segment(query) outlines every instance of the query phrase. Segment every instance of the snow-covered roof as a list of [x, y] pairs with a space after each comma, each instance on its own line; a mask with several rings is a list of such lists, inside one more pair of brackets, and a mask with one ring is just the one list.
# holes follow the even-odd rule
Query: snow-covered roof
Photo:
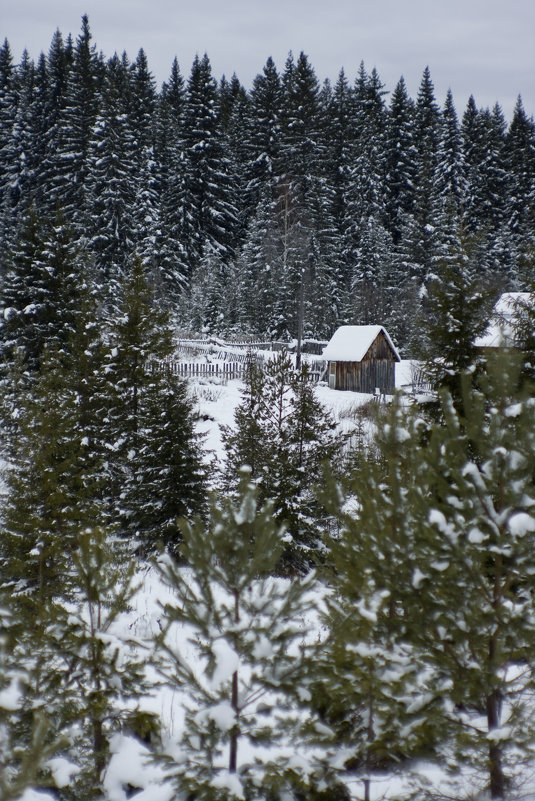
[[365, 326], [342, 326], [336, 331], [323, 351], [323, 359], [330, 361], [336, 361], [357, 362], [362, 360], [377, 337], [382, 332], [393, 352], [396, 361], [400, 361], [399, 355], [386, 330], [381, 325], [367, 325]]
[[532, 297], [530, 293], [524, 292], [508, 292], [502, 294], [495, 304], [493, 311], [493, 315], [511, 316], [515, 316], [515, 307], [517, 303], [532, 303]]
[[534, 300], [530, 293], [522, 292], [509, 292], [501, 295], [494, 307], [492, 315], [485, 333], [476, 339], [475, 343], [477, 347], [487, 348], [508, 347], [515, 346], [515, 320], [518, 314], [518, 304], [532, 304]]

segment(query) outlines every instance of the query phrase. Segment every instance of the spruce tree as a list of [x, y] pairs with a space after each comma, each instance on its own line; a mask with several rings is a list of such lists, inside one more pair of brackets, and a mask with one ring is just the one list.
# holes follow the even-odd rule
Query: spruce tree
[[226, 477], [231, 486], [243, 465], [248, 465], [252, 470], [251, 478], [258, 483], [261, 500], [272, 500], [277, 521], [287, 526], [286, 545], [279, 569], [290, 574], [304, 572], [319, 558], [322, 551], [322, 526], [325, 516], [313, 494], [313, 486], [320, 481], [323, 463], [336, 460], [341, 443], [333, 433], [334, 424], [315, 397], [305, 367], [300, 375], [295, 373], [289, 356], [283, 351], [265, 365], [263, 369], [251, 362], [248, 369], [246, 387], [242, 401], [235, 413], [235, 430], [227, 430], [224, 436], [227, 453]]
[[86, 184], [88, 176], [88, 161], [91, 132], [97, 115], [102, 67], [96, 52], [96, 47], [90, 43], [92, 38], [87, 15], [82, 16], [82, 28], [74, 47], [72, 68], [68, 73], [65, 88], [65, 98], [59, 110], [59, 114], [55, 127], [55, 148], [50, 154], [47, 170], [49, 187], [49, 200], [51, 207], [58, 206], [62, 208], [71, 224], [76, 223], [79, 237], [84, 234], [87, 220], [83, 218], [86, 205]]
[[[19, 107], [27, 97], [16, 87], [16, 73], [14, 68], [10, 46], [6, 38], [0, 49], [0, 242], [3, 250], [7, 244], [13, 223], [13, 208], [18, 200], [17, 193], [18, 185], [17, 178], [21, 166], [20, 159], [21, 153], [18, 147], [20, 130], [18, 126]], [[3, 274], [3, 257], [0, 259], [0, 278]]]
[[155, 278], [156, 290], [165, 306], [176, 306], [190, 276], [190, 266], [188, 259], [186, 232], [188, 226], [186, 202], [186, 175], [183, 138], [184, 134], [185, 94], [184, 82], [176, 58], [173, 63], [169, 81], [163, 85], [158, 101], [155, 129], [155, 159], [158, 166], [159, 181], [158, 186], [159, 213], [158, 217], [160, 225], [151, 259], [157, 263], [158, 272]]
[[110, 502], [118, 511], [123, 535], [137, 542], [144, 552], [152, 550], [158, 542], [174, 547], [178, 538], [177, 516], [201, 511], [204, 499], [205, 471], [203, 467], [192, 402], [183, 384], [165, 368], [164, 361], [172, 352], [172, 338], [167, 314], [153, 308], [153, 295], [147, 283], [144, 270], [139, 260], [134, 260], [130, 274], [123, 284], [119, 318], [110, 333], [111, 350], [107, 370], [110, 392], [105, 430], [109, 449], [108, 461], [111, 481]]
[[[72, 664], [62, 657], [62, 646], [69, 619], [68, 605], [74, 601], [76, 582], [71, 564], [81, 530], [98, 515], [98, 475], [93, 474], [85, 460], [86, 449], [83, 429], [79, 422], [75, 383], [63, 362], [64, 356], [52, 346], [44, 352], [40, 373], [25, 397], [20, 399], [19, 433], [8, 479], [8, 498], [3, 514], [3, 527], [0, 551], [0, 575], [4, 591], [8, 593], [13, 620], [14, 648], [12, 657], [20, 662], [24, 688], [20, 714], [20, 725], [15, 733], [20, 748], [32, 749], [31, 739], [41, 730], [42, 745], [47, 748], [63, 733], [72, 744], [73, 721], [76, 717], [77, 698], [70, 683]], [[41, 781], [52, 781], [45, 765], [39, 775]]]
[[533, 208], [535, 201], [535, 123], [533, 118], [528, 118], [523, 106], [520, 95], [517, 100], [509, 129], [506, 136], [508, 170], [514, 183], [511, 193], [510, 208], [510, 224], [515, 232], [521, 235], [532, 236], [533, 216]]
[[386, 194], [386, 205], [387, 227], [392, 235], [394, 243], [397, 244], [401, 235], [403, 216], [412, 212], [414, 208], [417, 167], [417, 152], [415, 144], [414, 117], [414, 103], [408, 95], [403, 76], [396, 86], [391, 99], [387, 123], [385, 148]]
[[259, 477], [262, 463], [260, 444], [263, 440], [262, 422], [261, 418], [265, 387], [265, 373], [262, 365], [257, 362], [252, 353], [248, 353], [244, 379], [244, 386], [241, 392], [241, 401], [234, 413], [235, 431], [230, 428], [223, 429], [223, 437], [227, 458], [225, 476], [226, 483], [229, 489], [234, 489], [238, 486], [243, 467], [248, 467], [253, 478]]
[[[32, 738], [39, 736], [40, 749], [51, 749], [61, 732], [66, 738], [63, 747], [78, 772], [77, 786], [87, 796], [99, 791], [109, 732], [128, 716], [121, 697], [138, 696], [143, 686], [139, 662], [112, 627], [132, 596], [133, 563], [128, 563], [124, 544], [118, 545], [108, 503], [103, 423], [106, 403], [103, 350], [95, 331], [95, 312], [88, 299], [77, 328], [63, 349], [53, 343], [44, 349], [38, 376], [20, 401], [21, 411], [13, 465], [8, 475], [8, 497], [3, 516], [3, 530], [0, 551], [0, 575], [4, 594], [8, 594], [12, 619], [12, 659], [19, 660], [24, 688], [19, 724], [13, 733], [18, 747], [32, 751]], [[53, 782], [54, 768], [45, 762], [39, 769], [39, 782]]]
[[224, 152], [224, 146], [218, 122], [217, 97], [217, 86], [213, 78], [209, 59], [206, 53], [202, 59], [195, 57], [187, 87], [184, 117], [185, 205], [183, 218], [184, 224], [182, 233], [191, 271], [197, 267], [202, 256], [210, 252], [218, 253], [226, 260], [233, 255], [233, 236], [237, 222], [236, 209], [232, 194], [233, 190], [231, 164]]
[[440, 205], [440, 200], [448, 199], [454, 203], [455, 209], [458, 214], [462, 211], [467, 192], [466, 179], [466, 170], [462, 153], [461, 138], [451, 91], [448, 91], [441, 118], [440, 135], [437, 152], [437, 167], [434, 179], [434, 186], [435, 204]]
[[424, 369], [434, 389], [447, 387], [451, 393], [455, 403], [462, 404], [461, 377], [464, 372], [471, 371], [475, 385], [483, 365], [483, 353], [476, 343], [477, 337], [484, 333], [494, 298], [490, 287], [484, 284], [478, 272], [478, 259], [480, 255], [476, 242], [465, 235], [461, 229], [457, 242], [452, 245], [447, 256], [439, 262], [435, 280], [430, 285], [429, 293], [425, 300], [421, 317], [422, 329], [418, 354], [424, 361]]
[[413, 215], [410, 227], [405, 234], [412, 272], [423, 285], [433, 273], [433, 259], [435, 255], [437, 230], [435, 224], [433, 200], [433, 187], [436, 173], [440, 126], [440, 113], [435, 100], [433, 85], [428, 67], [425, 67], [415, 106], [415, 144], [417, 151], [417, 181]]
[[137, 186], [135, 169], [137, 162], [136, 142], [131, 119], [126, 112], [129, 83], [128, 65], [114, 56], [107, 65], [101, 106], [92, 130], [89, 151], [89, 173], [87, 185], [87, 211], [89, 223], [88, 237], [95, 259], [95, 264], [105, 291], [110, 293], [112, 302], [118, 282], [125, 273], [134, 248], [134, 212]]
[[249, 178], [248, 195], [248, 201], [251, 211], [256, 209], [266, 186], [271, 186], [276, 175], [276, 169], [278, 162], [281, 133], [280, 126], [281, 104], [281, 86], [280, 77], [272, 58], [268, 58], [261, 74], [255, 77], [250, 95], [251, 99], [251, 125], [248, 144], [250, 154], [247, 169], [247, 174]]

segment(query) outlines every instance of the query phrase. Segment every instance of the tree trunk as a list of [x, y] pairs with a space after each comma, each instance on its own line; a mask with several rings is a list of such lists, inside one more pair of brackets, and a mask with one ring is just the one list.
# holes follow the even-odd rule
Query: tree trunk
[[93, 746], [94, 756], [95, 778], [95, 787], [100, 788], [100, 782], [102, 774], [106, 766], [106, 739], [104, 735], [102, 720], [97, 717], [93, 717], [92, 725], [93, 733]]
[[[502, 747], [501, 743], [491, 743], [489, 746], [489, 766], [490, 794], [492, 799], [503, 799], [505, 795], [505, 782], [502, 764]], [[487, 715], [488, 729], [489, 733], [500, 727], [501, 698], [498, 691], [494, 691], [487, 699]]]
[[[229, 769], [229, 773], [235, 773], [237, 768], [237, 756], [239, 732], [237, 722], [231, 731], [230, 738]], [[238, 710], [238, 672], [234, 671], [232, 678], [232, 698], [231, 703], [237, 718]]]
[[[502, 753], [503, 747], [501, 742], [491, 742], [489, 746], [489, 772], [490, 794], [492, 799], [503, 799], [505, 795], [505, 781], [502, 763]], [[497, 687], [490, 691], [486, 701], [487, 713], [487, 726], [489, 734], [500, 728], [501, 718], [502, 695]], [[498, 555], [496, 559], [492, 605], [494, 610], [499, 610], [503, 603], [502, 584], [502, 557]], [[498, 658], [497, 636], [495, 632], [489, 639], [488, 654], [489, 669], [494, 676], [499, 665]]]
[[[231, 705], [235, 713], [236, 722], [230, 733], [229, 760], [229, 773], [235, 773], [237, 769], [237, 758], [239, 731], [238, 719], [239, 713], [238, 682], [238, 672], [236, 669], [232, 676], [232, 684]], [[240, 619], [239, 612], [239, 594], [236, 590], [234, 593], [235, 605], [235, 622], [239, 623]]]

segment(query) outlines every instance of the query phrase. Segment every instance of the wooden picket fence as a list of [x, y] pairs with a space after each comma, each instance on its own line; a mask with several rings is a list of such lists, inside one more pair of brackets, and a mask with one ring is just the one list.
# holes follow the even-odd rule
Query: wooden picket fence
[[225, 381], [233, 379], [243, 379], [245, 372], [246, 364], [245, 360], [230, 362], [225, 361], [209, 363], [196, 362], [190, 363], [179, 361], [167, 361], [158, 364], [163, 367], [169, 370], [175, 375], [186, 378], [203, 377], [217, 378]]
[[[183, 378], [210, 378], [220, 380], [224, 382], [235, 379], [243, 380], [246, 372], [246, 359], [238, 361], [217, 361], [209, 363], [201, 362], [187, 362], [175, 360], [169, 360], [162, 362], [151, 362], [151, 370], [165, 369], [170, 370], [173, 374]], [[314, 362], [310, 365], [309, 378], [311, 382], [316, 383], [320, 380], [324, 371], [322, 362]]]

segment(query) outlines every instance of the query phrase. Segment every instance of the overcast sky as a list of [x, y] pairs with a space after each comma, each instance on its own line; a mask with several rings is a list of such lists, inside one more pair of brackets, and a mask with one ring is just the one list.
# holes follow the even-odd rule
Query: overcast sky
[[442, 105], [448, 88], [453, 92], [457, 113], [461, 116], [471, 93], [479, 106], [492, 106], [498, 101], [509, 119], [519, 93], [529, 116], [535, 113], [535, 0], [339, 0], [131, 0], [0, 0], [0, 36], [7, 37], [17, 63], [25, 46], [33, 58], [48, 48], [54, 30], [78, 35], [82, 13], [88, 13], [94, 41], [106, 57], [125, 50], [132, 60], [143, 46], [152, 71], [159, 84], [169, 76], [172, 59], [177, 55], [182, 73], [187, 77], [195, 54], [209, 53], [215, 78], [236, 74], [248, 89], [270, 54], [281, 71], [289, 51], [307, 53], [320, 81], [327, 77], [334, 81], [342, 66], [352, 82], [363, 59], [368, 72], [375, 66], [387, 90], [392, 91], [403, 74], [410, 93], [415, 98], [424, 67], [429, 64], [438, 102]]

